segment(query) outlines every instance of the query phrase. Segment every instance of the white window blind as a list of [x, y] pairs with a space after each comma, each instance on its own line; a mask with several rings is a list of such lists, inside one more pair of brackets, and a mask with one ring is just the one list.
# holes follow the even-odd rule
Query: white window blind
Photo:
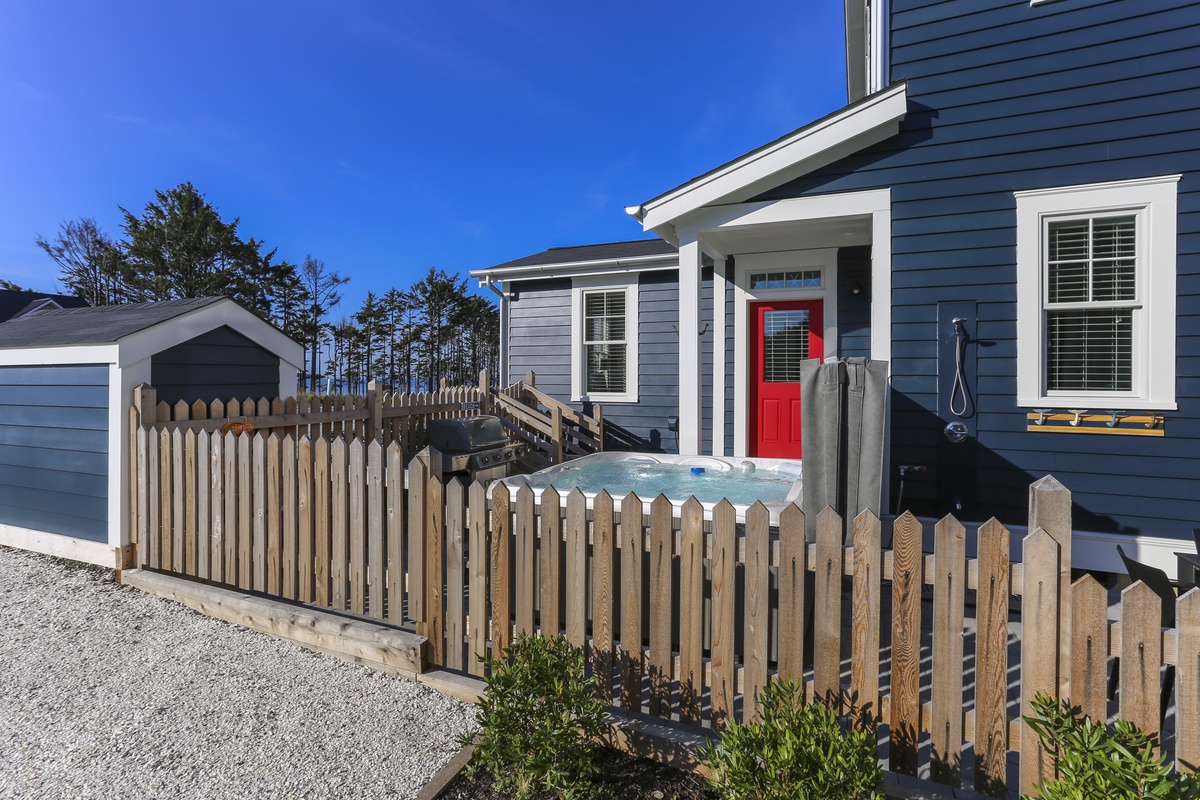
[[628, 345], [627, 339], [626, 294], [624, 290], [585, 292], [583, 300], [584, 311], [585, 391], [589, 393], [624, 393], [627, 387]]
[[800, 364], [809, 358], [809, 312], [805, 310], [779, 310], [763, 312], [763, 378], [765, 382], [800, 382]]

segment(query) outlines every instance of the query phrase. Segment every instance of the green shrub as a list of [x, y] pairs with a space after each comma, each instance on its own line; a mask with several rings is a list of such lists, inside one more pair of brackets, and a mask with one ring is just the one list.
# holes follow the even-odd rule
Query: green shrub
[[882, 798], [882, 771], [878, 763], [874, 738], [869, 732], [846, 732], [831, 711], [817, 703], [805, 704], [803, 685], [790, 681], [776, 681], [768, 685], [762, 692], [762, 721], [746, 724], [730, 723], [719, 736], [719, 745], [706, 751], [706, 763], [715, 775], [710, 784], [729, 800], [857, 800], [861, 798]]
[[1200, 797], [1200, 784], [1190, 776], [1174, 777], [1165, 755], [1155, 755], [1153, 743], [1148, 735], [1126, 720], [1118, 720], [1111, 726], [1096, 722], [1046, 694], [1038, 694], [1032, 705], [1034, 716], [1024, 718], [1038, 736], [1044, 747], [1056, 754], [1058, 778], [1038, 787], [1037, 796], [1025, 795], [1025, 800], [1090, 800], [1097, 797], [1106, 800], [1140, 800], [1145, 797], [1160, 800], [1195, 800]]
[[523, 800], [538, 791], [547, 790], [566, 800], [594, 796], [593, 778], [599, 770], [595, 763], [596, 747], [591, 740], [603, 731], [603, 708], [586, 677], [584, 654], [561, 636], [551, 638], [521, 633], [498, 660], [488, 655], [481, 659], [487, 667], [484, 693], [478, 704], [477, 719], [482, 730], [469, 775], [479, 766], [491, 772], [497, 791], [514, 791], [518, 800]]

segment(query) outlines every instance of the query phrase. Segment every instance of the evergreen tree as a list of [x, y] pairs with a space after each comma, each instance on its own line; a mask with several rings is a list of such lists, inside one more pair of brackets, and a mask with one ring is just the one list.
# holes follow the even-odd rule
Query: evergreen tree
[[344, 277], [326, 267], [325, 262], [308, 254], [300, 268], [300, 280], [307, 294], [307, 305], [301, 331], [306, 337], [304, 341], [309, 355], [309, 377], [312, 391], [319, 391], [318, 353], [324, 337], [322, 328], [324, 316], [341, 300], [341, 287], [349, 281], [349, 277]]
[[52, 241], [38, 235], [34, 241], [60, 268], [60, 280], [74, 294], [94, 306], [106, 305], [126, 302], [123, 259], [119, 245], [99, 228], [94, 219], [83, 218], [62, 223], [58, 234]]

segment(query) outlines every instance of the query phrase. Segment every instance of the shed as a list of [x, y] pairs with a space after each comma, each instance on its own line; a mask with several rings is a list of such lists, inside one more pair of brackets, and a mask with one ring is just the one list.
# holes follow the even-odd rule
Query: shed
[[298, 368], [303, 364], [303, 347], [235, 302], [220, 296], [160, 302], [83, 308], [47, 309], [0, 324], [0, 544], [120, 568], [129, 544], [129, 408], [134, 387], [144, 382], [157, 386], [159, 399], [171, 403], [234, 397], [283, 397], [294, 393]]

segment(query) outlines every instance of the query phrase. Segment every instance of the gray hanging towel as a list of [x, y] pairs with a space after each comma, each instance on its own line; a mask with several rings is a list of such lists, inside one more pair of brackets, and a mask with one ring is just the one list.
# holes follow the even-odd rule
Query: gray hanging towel
[[806, 540], [815, 541], [816, 516], [827, 507], [832, 507], [843, 517], [844, 539], [848, 545], [853, 541], [853, 517], [868, 507], [878, 515], [881, 505], [882, 476], [888, 363], [883, 361], [855, 358], [823, 364], [814, 359], [802, 363], [800, 372], [803, 479], [802, 509], [806, 518]]

